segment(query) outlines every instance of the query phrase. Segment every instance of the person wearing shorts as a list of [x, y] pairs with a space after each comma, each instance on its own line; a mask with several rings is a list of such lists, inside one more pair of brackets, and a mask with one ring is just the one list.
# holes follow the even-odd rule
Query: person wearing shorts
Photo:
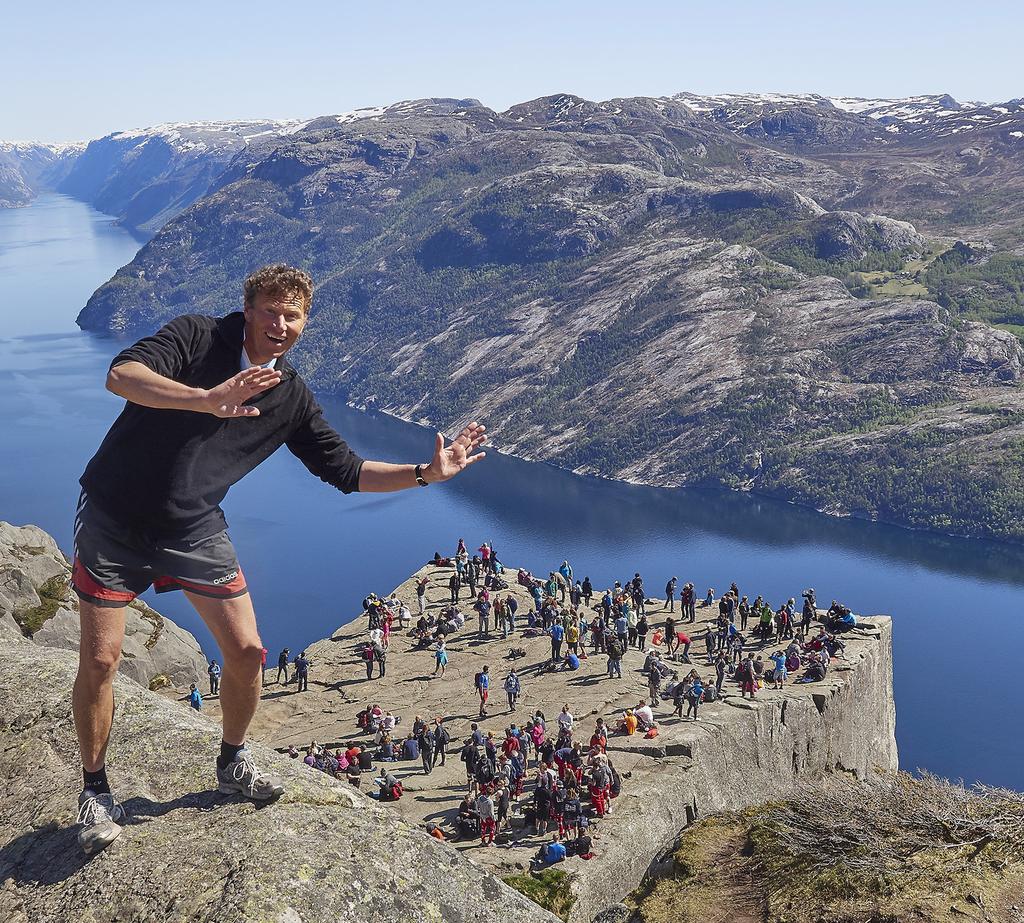
[[266, 801], [284, 792], [280, 780], [257, 769], [244, 740], [260, 698], [263, 648], [246, 582], [220, 504], [230, 487], [284, 445], [315, 475], [342, 492], [385, 492], [446, 481], [483, 457], [484, 427], [472, 422], [448, 445], [438, 432], [432, 460], [426, 465], [399, 465], [361, 459], [326, 421], [311, 391], [284, 356], [302, 335], [312, 302], [313, 282], [304, 271], [279, 264], [258, 269], [244, 281], [242, 310], [220, 317], [183, 315], [118, 354], [111, 363], [106, 387], [127, 402], [83, 474], [76, 518], [72, 584], [80, 600], [81, 641], [79, 667], [73, 690], [73, 709], [85, 780], [79, 803], [79, 845], [88, 856], [102, 850], [120, 834], [124, 811], [111, 794], [104, 763], [114, 714], [113, 682], [121, 655], [127, 605], [147, 589], [184, 592], [212, 633], [222, 656], [220, 696], [224, 733], [216, 767], [218, 790]]

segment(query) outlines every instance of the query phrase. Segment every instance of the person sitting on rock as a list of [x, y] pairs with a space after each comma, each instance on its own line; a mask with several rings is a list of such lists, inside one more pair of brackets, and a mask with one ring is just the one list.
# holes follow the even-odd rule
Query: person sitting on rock
[[632, 709], [626, 709], [618, 726], [619, 731], [631, 736], [636, 733], [638, 726], [638, 721]]
[[382, 776], [374, 780], [378, 787], [377, 797], [381, 801], [395, 801], [399, 800], [404, 792], [404, 789], [400, 781], [390, 772], [382, 771]]
[[560, 840], [556, 833], [551, 842], [541, 847], [537, 857], [537, 864], [541, 866], [548, 866], [565, 860], [566, 856], [566, 847]]
[[386, 732], [382, 732], [377, 754], [377, 759], [381, 761], [392, 762], [397, 760], [396, 748], [390, 734]]
[[415, 760], [420, 758], [419, 745], [411, 730], [402, 744], [401, 755], [401, 760]]
[[824, 680], [827, 674], [827, 667], [820, 655], [816, 653], [812, 653], [806, 669], [805, 674], [798, 682], [804, 683], [820, 681]]
[[476, 837], [480, 830], [480, 818], [475, 806], [475, 799], [471, 793], [467, 793], [460, 804], [456, 817], [455, 824], [459, 839], [468, 839]]
[[641, 700], [637, 707], [632, 711], [637, 721], [638, 730], [645, 732], [655, 727], [655, 722], [652, 708], [647, 702], [647, 700]]

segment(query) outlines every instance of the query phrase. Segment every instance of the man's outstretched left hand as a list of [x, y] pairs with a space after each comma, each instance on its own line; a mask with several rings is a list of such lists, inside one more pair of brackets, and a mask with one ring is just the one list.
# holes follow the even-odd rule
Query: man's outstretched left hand
[[449, 445], [445, 446], [445, 438], [442, 433], [437, 432], [433, 459], [423, 472], [425, 481], [431, 483], [447, 481], [466, 468], [487, 456], [486, 452], [477, 450], [487, 439], [484, 426], [472, 421], [461, 432]]

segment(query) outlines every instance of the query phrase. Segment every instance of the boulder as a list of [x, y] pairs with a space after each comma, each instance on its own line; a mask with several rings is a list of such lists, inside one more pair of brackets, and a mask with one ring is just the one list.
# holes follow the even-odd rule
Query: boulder
[[[77, 651], [79, 642], [78, 600], [70, 588], [71, 565], [51, 535], [36, 526], [17, 527], [0, 521], [0, 640], [26, 636], [36, 644]], [[171, 622], [139, 599], [126, 609], [126, 629], [120, 671], [146, 687], [157, 677], [165, 677], [173, 686], [186, 686], [206, 675], [207, 660], [196, 638], [190, 633]]]

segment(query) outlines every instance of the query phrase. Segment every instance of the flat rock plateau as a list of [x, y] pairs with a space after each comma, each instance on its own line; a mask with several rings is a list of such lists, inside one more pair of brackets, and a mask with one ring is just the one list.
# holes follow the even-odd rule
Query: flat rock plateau
[[[866, 627], [847, 635], [846, 657], [834, 660], [826, 681], [758, 691], [755, 702], [741, 700], [735, 683], [727, 683], [723, 700], [701, 706], [699, 723], [671, 717], [672, 705], [666, 700], [654, 711], [661, 730], [657, 738], [610, 735], [608, 753], [624, 780], [612, 814], [596, 824], [596, 859], [567, 859], [575, 899], [571, 920], [588, 920], [625, 897], [672, 848], [681, 830], [696, 817], [785, 797], [806, 780], [826, 772], [897, 768], [891, 650], [891, 618], [873, 615], [861, 622]], [[574, 673], [542, 670], [551, 653], [548, 637], [523, 638], [521, 629], [505, 641], [498, 630], [481, 639], [475, 617], [448, 640], [449, 662], [444, 678], [433, 678], [433, 649], [417, 650], [406, 634], [392, 634], [385, 678], [366, 680], [360, 649], [367, 636], [366, 616], [360, 616], [306, 650], [312, 662], [308, 692], [298, 693], [295, 685], [276, 685], [271, 669], [254, 730], [262, 741], [280, 750], [293, 745], [302, 752], [312, 739], [332, 749], [373, 742], [356, 724], [356, 713], [373, 702], [401, 717], [395, 740], [404, 737], [416, 716], [444, 718], [452, 736], [446, 763], [425, 776], [419, 760], [383, 764], [402, 781], [407, 794], [400, 801], [381, 805], [414, 827], [434, 823], [454, 837], [454, 817], [467, 785], [458, 752], [479, 712], [473, 676], [487, 663], [493, 678], [488, 717], [479, 722], [500, 743], [511, 721], [522, 725], [540, 708], [551, 727], [563, 703], [568, 703], [577, 721], [576, 736], [588, 741], [598, 715], [613, 726], [624, 710], [648, 695], [642, 652], [630, 648], [623, 661], [623, 679], [608, 679], [604, 654], [591, 654]], [[522, 873], [544, 838], [523, 827], [521, 810], [497, 848], [482, 848], [477, 840], [452, 842], [454, 848], [500, 876]], [[429, 610], [438, 611], [448, 603], [451, 568], [426, 566], [395, 590], [416, 612], [414, 582], [426, 574]], [[690, 658], [703, 677], [713, 676], [701, 641], [715, 607], [697, 608], [697, 623], [681, 626], [694, 640]], [[505, 658], [513, 645], [528, 655], [514, 662], [524, 690], [515, 713], [509, 712], [501, 684], [513, 662]], [[522, 586], [508, 589], [519, 600], [518, 627], [533, 604]], [[653, 632], [666, 613], [661, 600], [647, 606]], [[682, 676], [690, 666], [672, 663]], [[528, 780], [522, 804], [532, 795]]]

